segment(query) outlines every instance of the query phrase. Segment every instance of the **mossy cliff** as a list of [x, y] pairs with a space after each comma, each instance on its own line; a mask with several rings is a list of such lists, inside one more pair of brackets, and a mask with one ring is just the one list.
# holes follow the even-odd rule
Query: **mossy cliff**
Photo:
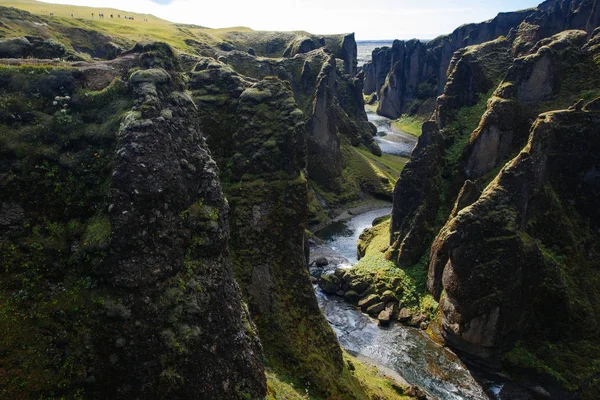
[[[202, 59], [188, 76], [192, 96], [198, 106], [198, 114], [210, 148], [219, 164], [225, 192], [231, 209], [231, 254], [237, 279], [242, 289], [264, 348], [267, 366], [279, 376], [292, 377], [313, 396], [321, 398], [345, 398], [352, 399], [371, 398], [366, 389], [360, 389], [358, 378], [348, 368], [333, 332], [320, 312], [308, 274], [305, 255], [305, 232], [308, 222], [308, 182], [305, 176], [307, 140], [310, 124], [309, 117], [298, 108], [303, 97], [292, 90], [294, 83], [274, 76], [265, 76], [258, 79], [241, 75], [230, 66], [211, 59]], [[279, 69], [282, 78], [289, 78], [288, 69]], [[331, 60], [325, 54], [318, 52], [312, 56]], [[279, 65], [286, 60], [268, 61], [268, 65]], [[298, 60], [300, 56], [290, 60], [290, 65]], [[242, 61], [231, 61], [232, 66]], [[301, 59], [300, 67], [307, 62]], [[248, 66], [246, 70], [257, 71]]]
[[375, 49], [372, 55], [372, 62], [365, 64], [365, 94], [375, 93], [379, 99], [378, 113], [393, 118], [406, 114], [412, 115], [416, 114], [423, 115], [429, 114], [435, 98], [443, 93], [452, 68], [454, 54], [457, 50], [495, 40], [501, 37], [507, 37], [511, 44], [511, 56], [520, 56], [530, 53], [532, 47], [540, 40], [566, 30], [585, 30], [589, 35], [600, 22], [595, 3], [585, 0], [548, 0], [534, 8], [518, 11], [501, 13], [489, 21], [462, 25], [450, 34], [441, 36], [426, 43], [415, 41], [395, 41], [392, 46]]
[[[549, 37], [535, 36], [535, 43], [527, 43], [524, 32], [456, 51], [448, 71], [449, 77], [443, 94], [437, 100], [435, 121], [424, 125], [423, 134], [438, 140], [420, 140], [396, 186], [390, 232], [390, 247], [373, 245], [380, 239], [365, 240], [361, 245], [376, 256], [373, 269], [407, 282], [403, 275], [415, 278], [421, 314], [432, 319], [428, 331], [461, 353], [512, 372], [525, 370], [543, 374], [564, 389], [592, 394], [594, 385], [587, 382], [597, 374], [599, 356], [595, 316], [599, 307], [596, 299], [598, 223], [597, 211], [589, 205], [599, 201], [595, 176], [598, 162], [597, 98], [600, 94], [600, 70], [598, 62], [598, 31], [588, 24], [587, 31], [569, 30], [558, 33], [541, 24], [534, 30], [553, 32]], [[366, 281], [380, 290], [392, 290], [403, 305], [405, 292], [376, 274]], [[380, 264], [386, 259], [393, 262], [382, 271]], [[582, 357], [586, 362], [574, 363], [572, 357]], [[369, 267], [366, 256], [362, 268]], [[433, 296], [427, 300], [425, 289]], [[404, 275], [394, 268], [404, 268]]]
[[[148, 64], [178, 64], [174, 54], [166, 47], [147, 45], [144, 53], [131, 53], [127, 58], [80, 68], [67, 64], [55, 67], [19, 65], [0, 68], [2, 100], [7, 106], [2, 121], [1, 262], [4, 273], [1, 286], [2, 396], [9, 398], [133, 398], [192, 397], [202, 392], [211, 398], [263, 398], [266, 389], [259, 341], [233, 276], [232, 263], [228, 254], [228, 207], [221, 190], [217, 172], [195, 118], [196, 109], [183, 84], [183, 76], [175, 69], [145, 69]], [[86, 87], [85, 74], [110, 68], [114, 80], [106, 79], [102, 91], [91, 91]]]

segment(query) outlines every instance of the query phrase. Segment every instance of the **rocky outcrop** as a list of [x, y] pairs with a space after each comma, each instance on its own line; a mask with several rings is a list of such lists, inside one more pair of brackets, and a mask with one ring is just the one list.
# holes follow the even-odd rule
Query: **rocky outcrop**
[[[153, 54], [137, 53], [107, 65], [95, 65], [99, 70], [110, 67], [116, 79], [98, 93], [85, 88], [85, 74], [70, 65], [32, 74], [29, 66], [4, 68], [1, 80], [5, 94], [13, 100], [15, 116], [35, 111], [36, 119], [1, 124], [3, 132], [47, 131], [41, 142], [2, 139], [1, 191], [2, 239], [0, 252], [5, 273], [1, 279], [2, 315], [12, 315], [10, 324], [2, 323], [0, 335], [5, 346], [1, 356], [3, 393], [11, 398], [52, 396], [104, 398], [196, 398], [200, 395], [216, 399], [263, 399], [266, 389], [261, 346], [234, 278], [228, 249], [229, 229], [228, 206], [220, 186], [218, 169], [207, 148], [196, 118], [197, 110], [177, 70], [143, 67], [160, 53], [165, 59], [155, 59], [155, 64], [174, 64], [174, 54], [160, 46], [147, 44], [144, 48]], [[27, 103], [30, 90], [40, 93], [37, 104]], [[133, 64], [139, 67], [130, 77], [127, 72]]]
[[[593, 263], [592, 259], [580, 252], [590, 244], [585, 238], [578, 246], [566, 237], [575, 229], [582, 229], [587, 232], [598, 224], [597, 213], [589, 205], [598, 199], [596, 183], [584, 177], [597, 168], [597, 149], [600, 145], [598, 125], [600, 114], [575, 110], [542, 113], [533, 126], [528, 144], [518, 156], [506, 165], [474, 204], [465, 208], [447, 222], [433, 243], [429, 271], [428, 289], [439, 299], [441, 293], [442, 326], [446, 341], [463, 352], [481, 357], [489, 357], [510, 347], [525, 330], [535, 325], [539, 329], [554, 329], [574, 318], [573, 299], [579, 298], [586, 288], [576, 288], [570, 280], [579, 274], [586, 274], [586, 268], [578, 270], [572, 262], [557, 261], [549, 253], [549, 247], [562, 248], [575, 260], [582, 256], [589, 260], [583, 264]], [[545, 315], [551, 303], [552, 315], [561, 314], [560, 321]], [[590, 223], [569, 225], [573, 218], [582, 218]], [[568, 210], [562, 208], [563, 201], [572, 201], [573, 207]], [[567, 230], [559, 238], [550, 237], [561, 229]], [[555, 216], [553, 222], [541, 221], [549, 215]], [[591, 330], [597, 329], [597, 321], [587, 320], [592, 325]]]
[[[294, 100], [294, 95], [288, 82], [274, 77], [266, 77], [258, 81], [240, 75], [222, 63], [205, 60], [190, 75], [190, 88], [199, 108], [202, 128], [208, 133], [208, 143], [221, 167], [221, 176], [227, 183], [225, 190], [230, 206], [232, 232], [231, 249], [237, 278], [247, 299], [269, 362], [289, 374], [302, 377], [310, 382], [313, 389], [324, 395], [334, 388], [327, 377], [339, 374], [343, 368], [341, 351], [331, 329], [320, 312], [307, 272], [304, 248], [304, 234], [308, 218], [307, 199], [308, 187], [302, 171], [306, 166], [306, 149], [307, 119]], [[329, 371], [325, 377], [317, 371]]]
[[52, 39], [44, 39], [40, 37], [27, 36], [25, 37], [11, 38], [0, 40], [0, 58], [24, 58], [31, 57], [43, 59], [49, 59], [60, 58], [68, 60], [76, 60], [81, 59], [73, 53], [67, 50], [63, 44]]
[[[418, 62], [396, 64], [400, 59], [393, 60], [394, 47], [373, 50], [371, 63], [364, 66], [367, 75], [365, 89], [365, 94], [375, 93], [380, 97], [379, 114], [396, 118], [404, 113], [416, 113], [424, 100], [442, 94], [453, 69], [453, 59], [455, 52], [466, 47], [480, 44], [494, 40], [500, 37], [507, 37], [512, 57], [522, 56], [536, 51], [532, 48], [538, 41], [563, 31], [576, 29], [586, 31], [589, 35], [600, 23], [600, 14], [593, 3], [585, 0], [571, 0], [567, 1], [549, 0], [532, 9], [498, 14], [494, 19], [480, 23], [463, 25], [450, 34], [439, 37], [425, 44], [425, 54], [420, 56]], [[413, 88], [404, 88], [401, 77], [418, 76], [417, 84], [411, 87], [420, 88], [419, 93], [422, 97], [416, 96]], [[380, 90], [389, 81], [386, 97]]]
[[509, 53], [510, 42], [503, 38], [481, 44], [464, 48], [455, 52], [448, 70], [448, 80], [443, 94], [437, 99], [435, 116], [439, 128], [446, 128], [455, 118], [456, 112], [462, 107], [475, 105], [481, 95], [493, 89], [511, 65], [512, 59]]
[[547, 0], [539, 5], [536, 9], [536, 12], [528, 16], [523, 23], [519, 25], [517, 29], [512, 32], [510, 36], [513, 41], [513, 55], [520, 56], [533, 52], [532, 47], [540, 40], [549, 37], [566, 30], [582, 30], [590, 34], [594, 29], [600, 25], [600, 13], [593, 2], [582, 0], [571, 0], [565, 1]]
[[[529, 110], [537, 103], [551, 99], [559, 93], [567, 77], [572, 74], [573, 64], [587, 65], [593, 56], [593, 52], [582, 50], [587, 34], [583, 31], [566, 31], [539, 42], [533, 47], [534, 53], [528, 56], [517, 58], [509, 69], [503, 82], [488, 102], [487, 110], [483, 116], [478, 127], [473, 133], [465, 151], [466, 164], [465, 171], [468, 178], [479, 178], [496, 167], [518, 148], [522, 147], [528, 135], [529, 125], [528, 121], [532, 116]], [[591, 65], [588, 73], [592, 76], [597, 68]], [[571, 91], [577, 88], [563, 88]]]
[[[419, 103], [436, 96], [442, 94], [447, 80], [447, 74], [454, 52], [465, 47], [483, 43], [507, 35], [511, 29], [519, 25], [534, 10], [530, 9], [516, 12], [500, 13], [494, 19], [477, 24], [465, 24], [448, 35], [441, 36], [429, 42], [409, 45], [409, 63], [402, 58], [392, 59], [391, 55], [397, 46], [395, 42], [391, 49], [385, 47], [373, 51], [371, 64], [364, 68], [370, 72], [367, 89], [374, 89], [375, 93], [379, 95], [386, 80], [390, 79], [393, 90], [388, 90], [388, 94], [385, 99], [381, 99], [380, 107], [386, 114], [396, 118], [403, 113], [417, 111]], [[406, 77], [410, 83], [407, 89], [399, 85], [400, 77]], [[420, 100], [409, 108], [405, 106], [416, 100]], [[400, 60], [404, 61], [399, 65], [395, 64]], [[366, 95], [372, 93], [365, 90]]]
[[426, 59], [427, 55], [425, 45], [415, 39], [407, 42], [399, 41], [394, 41], [391, 51], [392, 54], [391, 59], [392, 68], [386, 77], [385, 82], [378, 92], [379, 96], [379, 102], [377, 113], [392, 119], [397, 118], [410, 108], [411, 102], [418, 97], [429, 97], [433, 93], [417, 93], [424, 86], [418, 86], [426, 82], [428, 77], [432, 75], [433, 69], [426, 66]]
[[441, 170], [443, 166], [444, 144], [443, 137], [433, 122], [429, 121], [423, 125], [423, 131], [413, 152], [410, 161], [406, 164], [394, 189], [393, 206], [390, 230], [390, 242], [394, 251], [394, 257], [400, 267], [407, 267], [416, 263], [425, 251], [430, 242], [430, 236], [436, 233], [431, 231], [439, 205], [439, 198], [438, 189], [441, 185]]
[[342, 168], [342, 156], [340, 146], [340, 137], [344, 136], [354, 146], [365, 145], [375, 154], [382, 154], [374, 140], [372, 128], [368, 122], [362, 98], [363, 75], [353, 77], [345, 73], [346, 63], [341, 63], [322, 49], [305, 54], [300, 54], [290, 59], [257, 59], [241, 52], [232, 52], [227, 55], [226, 61], [234, 70], [251, 78], [262, 79], [268, 76], [276, 76], [290, 84], [296, 101], [306, 115], [310, 117], [307, 139], [308, 177], [325, 190], [337, 193], [341, 192]]
[[343, 60], [345, 73], [354, 76], [356, 72], [357, 60], [357, 48], [354, 33], [339, 35], [327, 35], [319, 36], [300, 31], [290, 32], [248, 31], [241, 32], [237, 31], [224, 33], [220, 48], [226, 52], [237, 50], [246, 53], [250, 44], [255, 55], [272, 58], [292, 58], [299, 54], [305, 54], [317, 49], [326, 50], [336, 58]]

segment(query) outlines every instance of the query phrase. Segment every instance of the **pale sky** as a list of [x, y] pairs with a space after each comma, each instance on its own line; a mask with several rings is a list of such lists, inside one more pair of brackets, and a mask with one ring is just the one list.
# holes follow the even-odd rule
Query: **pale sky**
[[494, 17], [498, 12], [522, 9], [536, 6], [542, 0], [395, 0], [222, 0], [44, 0], [48, 2], [120, 9], [126, 11], [152, 14], [158, 17], [174, 22], [195, 24], [215, 28], [238, 26], [247, 26], [256, 30], [275, 30], [279, 31], [302, 30], [317, 34], [325, 34], [355, 32], [357, 40], [387, 39], [408, 39], [412, 38], [429, 39], [445, 33], [449, 33], [462, 24], [470, 22], [480, 22]]

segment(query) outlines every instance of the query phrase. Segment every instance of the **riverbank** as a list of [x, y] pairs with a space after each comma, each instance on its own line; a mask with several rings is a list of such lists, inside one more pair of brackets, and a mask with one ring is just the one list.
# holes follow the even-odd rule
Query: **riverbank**
[[[381, 373], [402, 384], [408, 383], [424, 390], [430, 398], [458, 400], [465, 399], [483, 399], [487, 398], [480, 386], [455, 354], [446, 348], [437, 344], [418, 329], [397, 324], [387, 328], [378, 327], [377, 320], [365, 314], [339, 296], [325, 294], [319, 287], [314, 285], [319, 305], [327, 320], [334, 330], [342, 347], [360, 359], [366, 360], [379, 369]], [[374, 218], [390, 213], [390, 207], [361, 213], [343, 221], [339, 221], [317, 234], [323, 241], [322, 245], [312, 245], [310, 254], [311, 275], [316, 277], [324, 273], [329, 275], [338, 268], [349, 268], [356, 263], [356, 241], [363, 229], [370, 227]], [[325, 266], [322, 257], [328, 262]]]
[[[427, 119], [426, 117], [422, 116], [408, 116], [404, 115], [396, 120], [389, 120], [391, 129], [393, 133], [403, 134], [412, 136], [416, 139], [421, 135], [422, 131], [421, 129], [423, 124]], [[365, 110], [369, 113], [377, 115], [377, 102], [370, 105], [369, 104], [365, 105]]]

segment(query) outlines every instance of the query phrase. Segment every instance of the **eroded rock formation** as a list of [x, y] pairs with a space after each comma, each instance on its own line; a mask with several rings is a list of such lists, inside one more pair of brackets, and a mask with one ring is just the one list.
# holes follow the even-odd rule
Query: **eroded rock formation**
[[[3, 389], [9, 397], [37, 397], [58, 392], [67, 397], [82, 395], [101, 398], [192, 398], [202, 394], [213, 399], [262, 399], [266, 390], [261, 344], [235, 281], [229, 251], [229, 210], [220, 185], [218, 169], [207, 148], [196, 117], [197, 110], [190, 96], [185, 93], [181, 73], [175, 68], [158, 67], [177, 64], [174, 53], [164, 44], [145, 44], [141, 50], [113, 63], [86, 65], [82, 69], [110, 70], [114, 81], [106, 80], [102, 92], [92, 92], [85, 87], [86, 72], [64, 65], [32, 77], [26, 64], [2, 70], [2, 93], [13, 101], [12, 119], [2, 121], [2, 242], [2, 264], [5, 270], [0, 293], [9, 324], [2, 322], [2, 342], [9, 345], [1, 356], [8, 375], [3, 375]], [[10, 132], [39, 132], [41, 142], [17, 136], [9, 139]], [[27, 102], [34, 92], [43, 93], [35, 105]], [[20, 287], [20, 298], [10, 295]], [[22, 359], [23, 347], [29, 355]]]

